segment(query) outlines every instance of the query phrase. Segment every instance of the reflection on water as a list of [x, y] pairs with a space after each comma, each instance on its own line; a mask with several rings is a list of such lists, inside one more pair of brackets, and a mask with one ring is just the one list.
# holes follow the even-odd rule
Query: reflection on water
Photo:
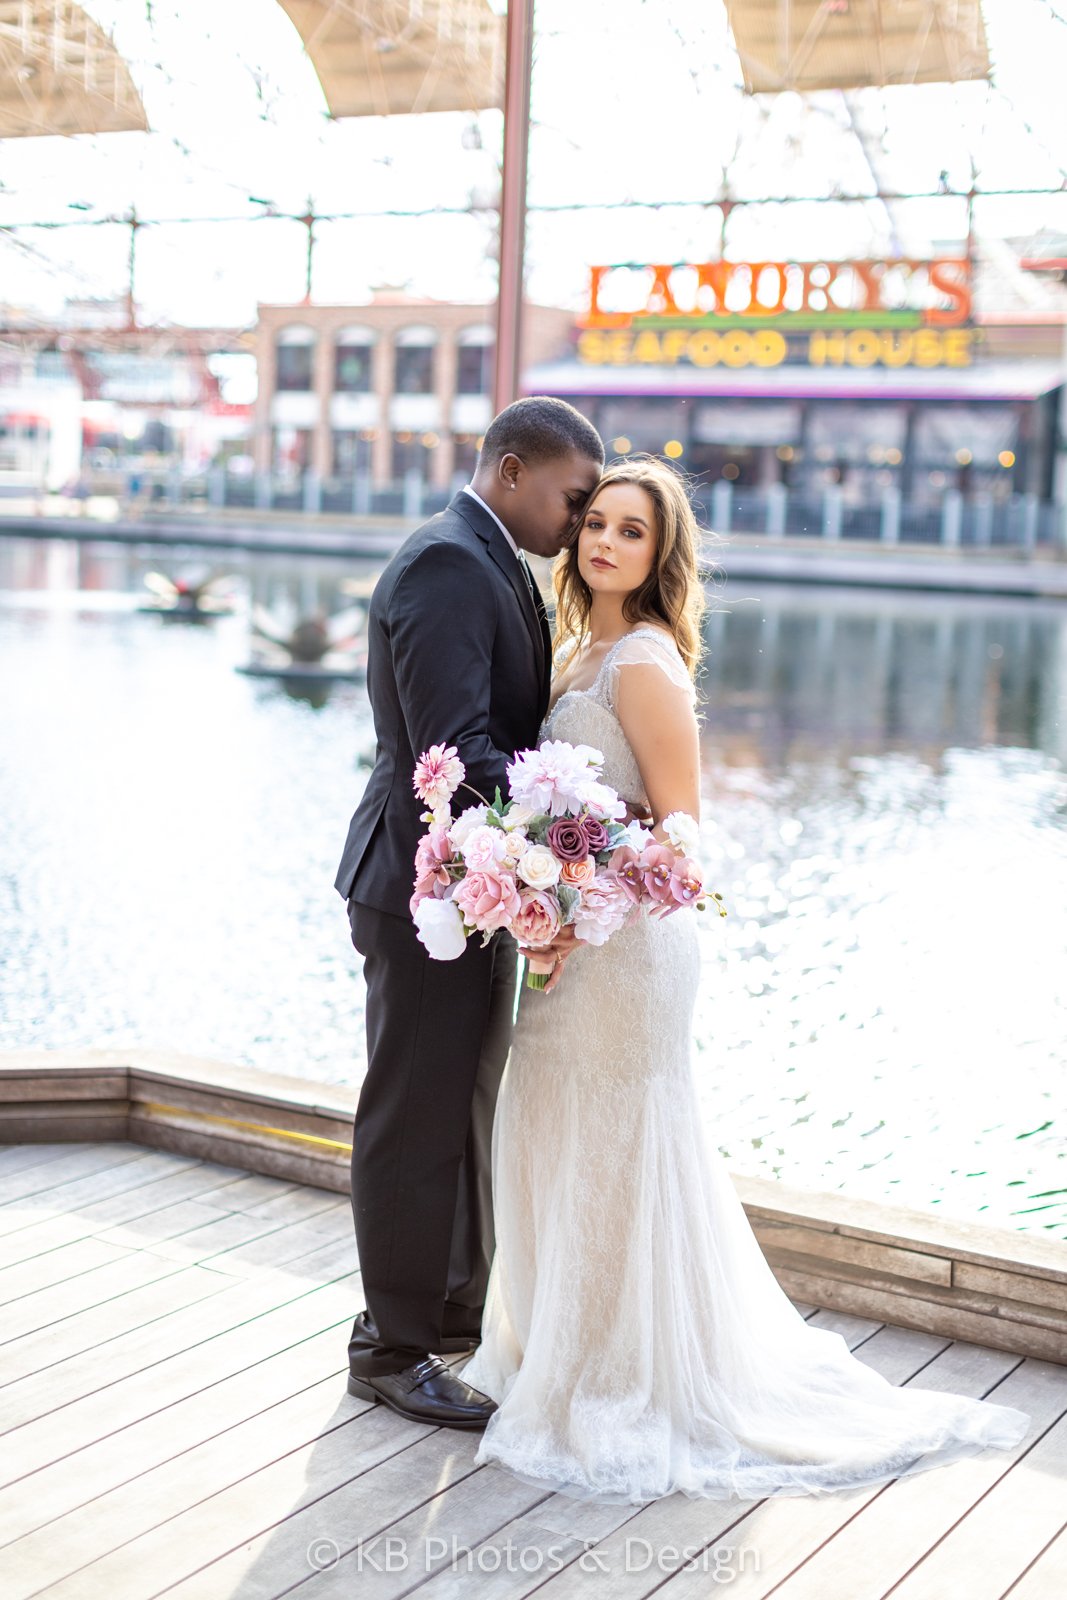
[[[1067, 610], [1040, 603], [737, 582], [707, 628], [703, 748], [705, 854], [731, 916], [705, 919], [696, 1072], [708, 1127], [733, 1169], [1067, 1237], [1065, 1024], [1067, 952]], [[0, 1042], [4, 1046], [153, 1044], [338, 1082], [358, 1082], [363, 1050], [358, 963], [332, 879], [350, 814], [364, 781], [371, 722], [361, 686], [342, 683], [313, 705], [272, 683], [240, 677], [252, 600], [290, 618], [346, 604], [338, 585], [363, 571], [356, 562], [225, 555], [245, 597], [241, 614], [188, 630], [136, 612], [144, 571], [203, 572], [200, 554], [0, 541], [0, 743]]]

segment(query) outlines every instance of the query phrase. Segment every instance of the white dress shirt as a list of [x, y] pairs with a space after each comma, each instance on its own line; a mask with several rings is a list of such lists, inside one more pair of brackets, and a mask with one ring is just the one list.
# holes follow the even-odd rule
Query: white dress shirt
[[521, 562], [520, 553], [514, 538], [498, 516], [474, 490], [471, 485], [466, 484], [463, 491], [470, 495], [493, 519], [504, 535], [510, 547]]

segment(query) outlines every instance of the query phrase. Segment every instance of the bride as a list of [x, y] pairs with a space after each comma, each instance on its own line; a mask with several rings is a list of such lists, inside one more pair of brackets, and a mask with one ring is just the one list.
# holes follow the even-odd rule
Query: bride
[[[1010, 1449], [1023, 1438], [1031, 1418], [1016, 1408], [890, 1382], [851, 1354], [841, 1335], [809, 1326], [774, 1279], [715, 1146], [703, 1133], [690, 1068], [690, 1027], [701, 966], [693, 913], [684, 910], [663, 920], [642, 916], [603, 946], [574, 945], [542, 993], [523, 987], [514, 1039], [496, 1107], [492, 1156], [496, 1241], [480, 1344], [462, 1374], [496, 1402], [475, 1459], [499, 1463], [538, 1487], [615, 1502], [641, 1503], [675, 1492], [714, 1498], [830, 1493], [929, 1469], [990, 1447]], [[674, 810], [699, 815], [699, 750], [694, 687], [701, 606], [695, 521], [681, 478], [656, 458], [635, 457], [609, 467], [590, 501], [576, 539], [556, 564], [558, 674], [542, 737], [592, 745], [605, 755], [604, 780], [629, 800], [647, 804], [657, 825]]]

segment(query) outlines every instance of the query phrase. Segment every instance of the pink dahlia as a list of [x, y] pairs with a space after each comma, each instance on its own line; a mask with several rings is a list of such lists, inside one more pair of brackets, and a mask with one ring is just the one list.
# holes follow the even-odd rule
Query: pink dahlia
[[414, 770], [413, 787], [417, 796], [433, 810], [448, 804], [465, 777], [466, 770], [454, 746], [433, 745], [421, 755]]

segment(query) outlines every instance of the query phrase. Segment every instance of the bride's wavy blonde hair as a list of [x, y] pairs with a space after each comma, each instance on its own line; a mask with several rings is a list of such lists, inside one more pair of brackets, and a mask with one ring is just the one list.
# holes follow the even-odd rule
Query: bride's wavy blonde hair
[[[624, 597], [623, 617], [630, 623], [654, 622], [669, 627], [691, 676], [695, 676], [701, 653], [701, 620], [706, 603], [699, 572], [700, 533], [684, 481], [677, 472], [653, 455], [634, 455], [609, 463], [587, 504], [587, 511], [604, 488], [621, 482], [643, 488], [651, 497], [655, 510], [656, 553], [652, 568], [644, 583]], [[556, 560], [552, 573], [556, 602], [556, 636], [552, 654], [557, 659], [572, 639], [578, 646], [586, 634], [593, 594], [578, 570], [578, 534]]]

